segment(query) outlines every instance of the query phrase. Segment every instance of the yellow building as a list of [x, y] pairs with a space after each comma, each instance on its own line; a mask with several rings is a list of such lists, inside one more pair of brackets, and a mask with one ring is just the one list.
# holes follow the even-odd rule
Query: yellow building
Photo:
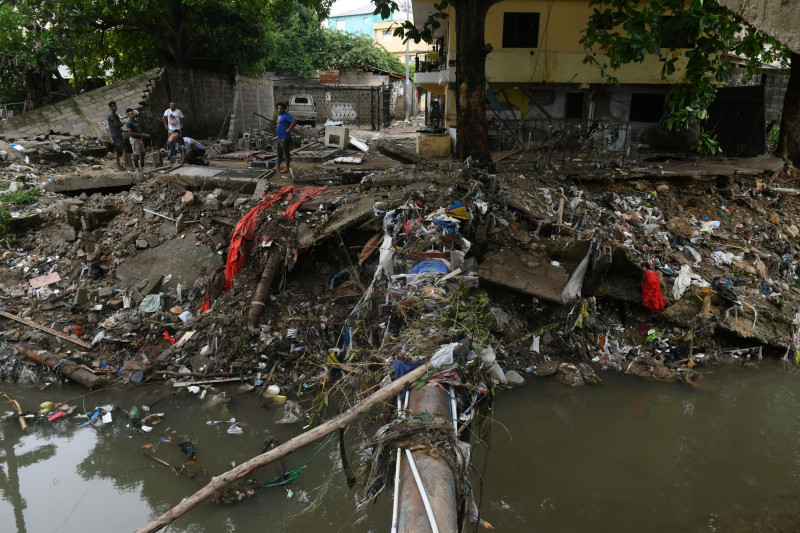
[[[661, 61], [649, 55], [644, 63], [626, 65], [612, 74], [621, 82], [619, 86], [604, 85], [599, 69], [586, 61], [586, 52], [580, 42], [586, 24], [593, 11], [586, 0], [508, 0], [493, 5], [487, 13], [485, 39], [491, 50], [486, 59], [486, 75], [488, 83], [508, 118], [517, 120], [556, 119], [611, 120], [656, 125], [666, 112], [666, 95], [671, 84], [681, 80], [685, 59], [679, 62], [675, 73], [666, 80], [661, 79]], [[450, 14], [436, 35], [436, 61], [427, 62], [415, 75], [415, 83], [441, 98], [444, 109], [444, 127], [456, 124], [455, 86], [457, 62], [454, 9], [449, 6]], [[434, 9], [432, 0], [413, 0], [414, 19], [420, 25]], [[493, 106], [487, 106], [487, 119], [498, 118]], [[602, 63], [601, 53], [594, 56]]]
[[[380, 44], [401, 61], [405, 65], [406, 45], [401, 38], [394, 36], [393, 32], [396, 27], [404, 21], [388, 20], [373, 23], [373, 40]], [[409, 42], [409, 56], [411, 65], [415, 65], [415, 58], [420, 55], [425, 55], [431, 46], [423, 41], [416, 43], [411, 39]]]

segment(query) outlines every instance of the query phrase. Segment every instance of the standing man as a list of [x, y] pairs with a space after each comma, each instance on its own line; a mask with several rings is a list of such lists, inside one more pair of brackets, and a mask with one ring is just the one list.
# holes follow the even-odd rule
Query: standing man
[[[124, 171], [130, 164], [122, 133], [122, 123], [120, 118], [116, 111], [118, 107], [114, 100], [108, 103], [110, 111], [107, 118], [109, 130], [111, 136], [114, 144], [114, 152], [116, 165], [118, 171]], [[123, 168], [120, 163], [120, 155], [122, 155], [123, 160], [126, 164], [126, 168]]]
[[291, 133], [297, 123], [296, 119], [286, 111], [287, 107], [287, 103], [281, 102], [277, 104], [278, 115], [276, 128], [277, 138], [277, 162], [276, 167], [278, 172], [281, 173], [281, 162], [285, 159], [285, 169], [282, 173], [287, 173], [290, 171]]
[[164, 113], [163, 118], [163, 122], [168, 132], [168, 138], [167, 145], [169, 148], [171, 157], [176, 155], [176, 145], [168, 140], [176, 132], [180, 135], [184, 122], [184, 115], [176, 106], [175, 102], [170, 102], [169, 107]]
[[126, 111], [128, 117], [127, 126], [127, 130], [129, 134], [133, 157], [133, 164], [134, 168], [144, 169], [145, 149], [143, 139], [150, 136], [143, 132], [141, 125], [132, 108], [128, 108]]
[[208, 162], [199, 159], [206, 154], [204, 146], [194, 139], [187, 137], [181, 138], [179, 134], [175, 140], [180, 144], [183, 155], [181, 163], [182, 162], [192, 165], [201, 165], [208, 166]]

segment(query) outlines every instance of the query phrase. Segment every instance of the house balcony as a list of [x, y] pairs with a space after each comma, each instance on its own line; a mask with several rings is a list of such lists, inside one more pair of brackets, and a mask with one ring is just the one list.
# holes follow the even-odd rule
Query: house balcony
[[425, 72], [416, 72], [414, 76], [414, 84], [425, 89], [436, 95], [443, 95], [449, 83], [455, 82], [455, 69], [444, 69]]

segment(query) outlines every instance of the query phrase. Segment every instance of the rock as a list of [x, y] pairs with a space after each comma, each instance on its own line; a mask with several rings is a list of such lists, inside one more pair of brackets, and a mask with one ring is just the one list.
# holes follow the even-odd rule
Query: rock
[[508, 384], [513, 386], [517, 386], [525, 384], [525, 379], [517, 372], [513, 370], [510, 370], [504, 373]]
[[773, 224], [777, 225], [781, 223], [781, 219], [779, 214], [775, 212], [771, 212], [768, 217], [768, 221]]
[[549, 361], [544, 363], [543, 363], [536, 366], [533, 372], [535, 376], [542, 377], [546, 377], [555, 374], [558, 369], [560, 362], [558, 361]]
[[149, 246], [149, 247], [154, 248], [160, 245], [160, 241], [157, 235], [149, 234], [145, 237]]
[[138, 239], [137, 238], [136, 243], [137, 248], [144, 249], [148, 248], [148, 241], [145, 239]]
[[800, 230], [796, 225], [792, 224], [787, 227], [783, 230], [793, 238], [795, 238], [800, 234]]
[[67, 224], [62, 224], [61, 227], [63, 237], [66, 241], [70, 242], [74, 242], [77, 238], [77, 233], [75, 228]]
[[195, 199], [194, 195], [191, 191], [187, 191], [182, 197], [181, 199], [181, 203], [186, 206], [190, 206], [194, 205], [195, 201]]
[[77, 306], [85, 306], [88, 302], [88, 291], [85, 287], [77, 288], [74, 294], [73, 303]]
[[107, 287], [102, 287], [98, 289], [98, 297], [101, 298], [105, 298], [110, 296], [113, 294], [113, 290], [111, 288]]

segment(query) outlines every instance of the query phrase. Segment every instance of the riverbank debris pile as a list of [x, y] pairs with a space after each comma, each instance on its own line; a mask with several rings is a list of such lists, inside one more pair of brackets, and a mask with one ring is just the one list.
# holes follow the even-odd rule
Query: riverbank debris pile
[[[629, 161], [572, 161], [546, 167], [521, 155], [502, 159], [495, 174], [442, 159], [402, 165], [380, 154], [360, 175], [347, 167], [348, 185], [335, 178], [344, 171], [310, 162], [296, 174], [314, 176], [317, 185], [294, 185], [289, 177], [238, 168], [241, 163], [216, 160], [212, 167], [153, 169], [135, 175], [107, 172], [111, 160], [97, 155], [93, 140], [52, 137], [26, 141], [27, 165], [9, 157], [0, 164], [10, 191], [2, 196], [7, 241], [0, 290], [16, 323], [6, 321], [3, 339], [12, 355], [2, 362], [4, 380], [60, 380], [62, 373], [28, 373], [23, 356], [31, 346], [58, 359], [68, 358], [104, 379], [125, 380], [140, 370], [145, 380], [251, 377], [253, 383], [299, 386], [308, 393], [321, 386], [331, 354], [347, 348], [352, 327], [366, 317], [348, 307], [359, 301], [387, 255], [380, 232], [384, 214], [398, 208], [410, 216], [404, 231], [415, 240], [390, 244], [400, 252], [400, 269], [418, 260], [436, 258], [426, 223], [444, 230], [445, 243], [470, 242], [469, 282], [487, 290], [486, 327], [498, 340], [497, 357], [503, 369], [540, 377], [550, 376], [572, 386], [598, 381], [598, 369], [612, 369], [658, 380], [698, 383], [698, 368], [720, 362], [751, 365], [766, 354], [798, 360], [797, 226], [797, 193], [792, 176], [768, 160], [693, 163]], [[64, 162], [39, 157], [55, 144], [75, 148]], [[398, 318], [367, 325], [372, 340], [386, 334]], [[433, 286], [421, 299], [433, 302], [442, 298], [442, 288]], [[401, 291], [403, 277], [386, 287], [386, 294]], [[246, 263], [243, 271], [233, 281], [230, 266]], [[449, 233], [453, 219], [464, 223], [457, 233]], [[456, 269], [460, 268], [458, 257], [445, 257]]]

